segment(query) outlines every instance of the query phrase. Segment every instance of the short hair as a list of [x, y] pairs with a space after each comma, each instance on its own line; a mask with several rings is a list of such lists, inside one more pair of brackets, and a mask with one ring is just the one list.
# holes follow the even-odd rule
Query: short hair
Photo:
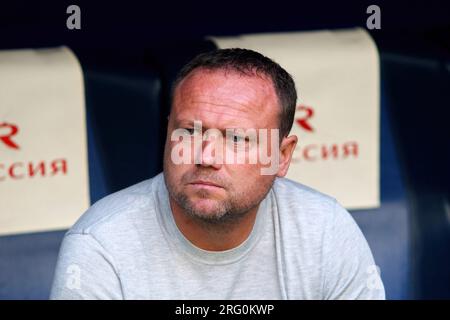
[[194, 71], [199, 69], [214, 70], [225, 70], [234, 71], [249, 76], [261, 75], [265, 76], [272, 81], [281, 109], [279, 116], [280, 139], [288, 135], [292, 127], [296, 108], [297, 94], [294, 81], [291, 75], [277, 63], [271, 59], [253, 50], [238, 48], [231, 48], [229, 49], [219, 49], [203, 53], [198, 55], [189, 62], [181, 69], [176, 77], [172, 87], [171, 95], [173, 99], [175, 90], [182, 80], [184, 79]]

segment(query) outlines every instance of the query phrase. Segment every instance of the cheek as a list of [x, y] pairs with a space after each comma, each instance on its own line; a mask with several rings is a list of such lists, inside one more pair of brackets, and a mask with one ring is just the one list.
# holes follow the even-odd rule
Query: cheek
[[163, 168], [164, 172], [169, 183], [173, 186], [177, 186], [181, 184], [181, 182], [182, 178], [186, 171], [188, 171], [187, 165], [177, 164], [175, 164], [171, 159], [171, 155], [170, 150], [171, 149], [166, 147], [166, 149], [164, 153]]
[[190, 170], [190, 165], [175, 164], [169, 159], [164, 161], [164, 170], [165, 172], [168, 176], [173, 184], [180, 185], [182, 181], [183, 176]]
[[231, 165], [227, 167], [227, 170], [232, 178], [231, 178], [236, 191], [239, 192], [239, 190], [255, 190], [266, 189], [269, 184], [270, 186], [274, 178], [275, 177], [268, 175], [261, 175], [261, 165], [257, 164], [248, 164], [246, 165]]

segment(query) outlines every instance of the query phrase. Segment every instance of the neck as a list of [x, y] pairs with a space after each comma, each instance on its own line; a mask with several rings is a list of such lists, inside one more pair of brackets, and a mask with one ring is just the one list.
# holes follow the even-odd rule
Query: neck
[[185, 237], [194, 245], [204, 250], [213, 251], [225, 251], [237, 247], [247, 239], [253, 229], [259, 205], [242, 215], [238, 221], [234, 221], [230, 223], [226, 223], [217, 225], [206, 222], [186, 214], [182, 208], [170, 197], [170, 204], [175, 222], [178, 228]]

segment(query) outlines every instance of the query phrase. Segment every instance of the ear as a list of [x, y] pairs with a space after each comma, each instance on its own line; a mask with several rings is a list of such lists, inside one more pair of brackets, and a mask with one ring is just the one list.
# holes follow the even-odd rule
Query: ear
[[296, 135], [291, 135], [293, 136], [285, 137], [283, 138], [280, 147], [280, 157], [279, 168], [277, 174], [278, 177], [284, 177], [287, 173], [292, 157], [294, 151], [297, 143], [298, 139]]
[[173, 121], [171, 121], [173, 117], [173, 116], [172, 112], [168, 112], [170, 113], [168, 114], [166, 119], [167, 121], [166, 123], [168, 128], [168, 130], [171, 125]]

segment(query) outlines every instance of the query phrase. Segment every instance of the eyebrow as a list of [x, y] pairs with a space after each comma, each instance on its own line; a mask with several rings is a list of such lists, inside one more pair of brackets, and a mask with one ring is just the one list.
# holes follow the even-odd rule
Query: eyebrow
[[[202, 130], [205, 131], [209, 129], [216, 129], [222, 132], [222, 133], [226, 133], [227, 128], [228, 129], [232, 129], [234, 130], [239, 129], [246, 130], [251, 129], [255, 129], [253, 128], [247, 128], [240, 126], [234, 126], [219, 128], [206, 126], [202, 121]], [[194, 127], [194, 122], [195, 120], [186, 119], [182, 119], [174, 118], [174, 123], [176, 127]]]

